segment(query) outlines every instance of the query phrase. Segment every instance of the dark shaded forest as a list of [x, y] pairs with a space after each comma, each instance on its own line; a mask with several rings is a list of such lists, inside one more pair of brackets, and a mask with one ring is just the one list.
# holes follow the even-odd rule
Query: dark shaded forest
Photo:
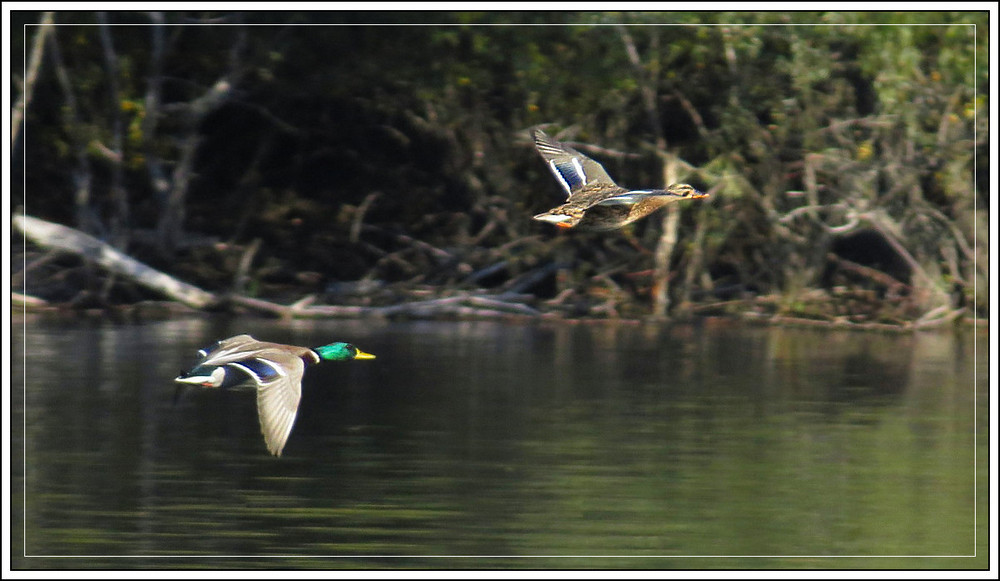
[[[988, 318], [988, 13], [767, 13], [460, 12], [16, 13], [12, 15], [13, 80], [12, 149], [12, 284], [21, 308], [114, 308], [164, 300], [138, 270], [108, 268], [108, 248], [209, 295], [197, 308], [252, 311], [293, 316], [526, 316], [628, 318], [723, 315], [824, 324], [912, 327]], [[674, 204], [619, 231], [590, 233], [558, 229], [531, 218], [566, 199], [530, 141], [535, 126], [602, 163], [619, 184], [640, 189], [684, 181], [710, 194], [708, 199]], [[87, 251], [31, 231], [20, 215], [66, 226], [89, 241]]]

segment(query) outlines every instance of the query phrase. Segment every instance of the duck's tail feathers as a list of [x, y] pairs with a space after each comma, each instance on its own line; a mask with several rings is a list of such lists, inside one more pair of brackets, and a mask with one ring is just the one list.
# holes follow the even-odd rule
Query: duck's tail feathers
[[534, 219], [551, 223], [562, 228], [572, 228], [578, 223], [580, 219], [565, 214], [548, 212], [547, 212], [533, 216]]

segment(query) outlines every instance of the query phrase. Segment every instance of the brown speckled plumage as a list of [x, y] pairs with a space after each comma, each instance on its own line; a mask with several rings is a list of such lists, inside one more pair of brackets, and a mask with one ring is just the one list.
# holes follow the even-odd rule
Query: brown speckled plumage
[[532, 134], [538, 151], [569, 197], [565, 203], [541, 214], [534, 216], [536, 220], [546, 221], [563, 228], [577, 228], [589, 230], [615, 230], [646, 216], [665, 205], [679, 200], [704, 198], [708, 196], [687, 184], [674, 184], [663, 190], [628, 190], [617, 185], [606, 172], [602, 165], [570, 147], [551, 138], [538, 128]]

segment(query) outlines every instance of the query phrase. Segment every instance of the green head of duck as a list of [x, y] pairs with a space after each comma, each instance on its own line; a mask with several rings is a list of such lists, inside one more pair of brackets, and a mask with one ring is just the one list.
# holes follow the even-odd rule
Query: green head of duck
[[361, 351], [351, 344], [342, 342], [337, 342], [312, 349], [322, 360], [331, 361], [343, 361], [357, 359], [374, 359], [375, 355]]

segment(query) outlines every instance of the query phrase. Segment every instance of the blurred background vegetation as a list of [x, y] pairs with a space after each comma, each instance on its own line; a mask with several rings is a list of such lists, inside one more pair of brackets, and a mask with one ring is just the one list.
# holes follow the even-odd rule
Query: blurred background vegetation
[[[332, 304], [393, 302], [404, 292], [480, 291], [515, 294], [571, 315], [631, 316], [752, 311], [818, 319], [894, 322], [955, 315], [988, 318], [988, 13], [767, 13], [457, 12], [13, 13], [14, 82], [13, 209], [90, 233], [156, 268], [209, 290], [291, 302], [311, 293]], [[618, 233], [561, 232], [530, 217], [563, 201], [563, 194], [534, 150], [527, 129], [537, 125], [599, 160], [624, 187], [662, 187], [665, 179], [685, 181], [711, 193], [711, 199], [673, 206]], [[13, 284], [48, 300], [136, 301], [146, 298], [142, 289], [30, 246]]]

